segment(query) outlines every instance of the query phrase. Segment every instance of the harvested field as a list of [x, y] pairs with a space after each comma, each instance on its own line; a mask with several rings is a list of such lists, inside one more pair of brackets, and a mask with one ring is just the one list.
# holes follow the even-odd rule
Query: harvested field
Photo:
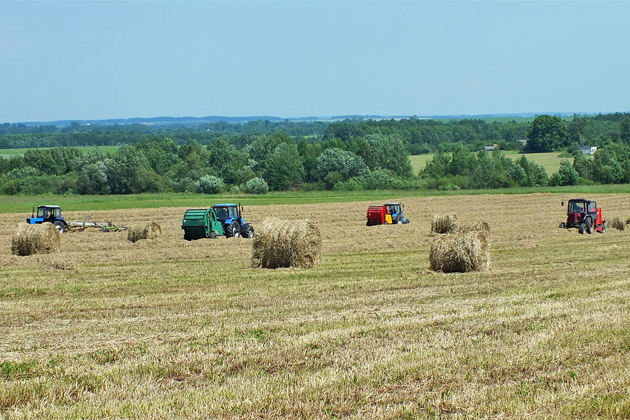
[[[61, 234], [61, 253], [18, 257], [10, 253], [11, 237], [25, 214], [0, 214], [0, 329], [2, 418], [392, 418], [630, 418], [630, 272], [630, 234], [610, 228], [605, 234], [579, 235], [576, 229], [557, 229], [567, 212], [557, 204], [568, 197], [550, 194], [390, 198], [405, 203], [405, 214], [413, 223], [365, 227], [366, 202], [355, 203], [245, 207], [244, 217], [256, 227], [270, 215], [283, 219], [307, 219], [318, 225], [322, 240], [322, 262], [312, 269], [284, 268], [265, 270], [251, 268], [252, 239], [226, 238], [184, 241], [181, 220], [185, 207], [90, 212], [90, 220], [110, 220], [119, 227], [157, 221], [163, 230], [159, 241], [128, 242], [126, 232], [72, 232]], [[491, 265], [487, 271], [451, 274], [430, 272], [428, 256], [435, 235], [431, 233], [431, 214], [456, 213], [460, 223], [471, 225], [482, 218], [491, 226]], [[624, 214], [630, 198], [627, 194], [592, 195], [607, 215]], [[63, 212], [68, 220], [85, 220], [86, 212]], [[590, 249], [576, 257], [575, 249]]]

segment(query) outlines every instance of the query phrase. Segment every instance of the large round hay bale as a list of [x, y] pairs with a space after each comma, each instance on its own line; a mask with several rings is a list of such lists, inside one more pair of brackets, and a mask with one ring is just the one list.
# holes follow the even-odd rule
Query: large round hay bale
[[448, 214], [442, 215], [434, 214], [432, 218], [431, 227], [431, 232], [440, 234], [451, 233], [457, 231], [457, 216], [454, 214]]
[[253, 242], [252, 267], [272, 268], [285, 267], [311, 268], [320, 263], [322, 243], [320, 231], [317, 226], [308, 220], [291, 221], [293, 220], [265, 219], [258, 228]]
[[133, 243], [143, 239], [155, 239], [159, 238], [162, 234], [162, 230], [160, 224], [154, 221], [143, 225], [138, 225], [130, 227], [127, 231], [128, 235], [127, 239]]
[[472, 231], [467, 233], [451, 234], [438, 236], [433, 242], [431, 247], [429, 259], [430, 265], [430, 269], [434, 271], [451, 272], [460, 272], [481, 271], [486, 269], [489, 264], [489, 246], [487, 233], [483, 231]]
[[33, 225], [25, 223], [19, 223], [17, 231], [12, 237], [11, 252], [16, 255], [25, 256], [35, 254], [46, 254], [58, 252], [60, 248], [60, 231], [52, 224], [47, 222]]
[[612, 220], [612, 224], [611, 222], [612, 227], [618, 230], [624, 231], [626, 227], [626, 224], [622, 218], [618, 217], [614, 217]]

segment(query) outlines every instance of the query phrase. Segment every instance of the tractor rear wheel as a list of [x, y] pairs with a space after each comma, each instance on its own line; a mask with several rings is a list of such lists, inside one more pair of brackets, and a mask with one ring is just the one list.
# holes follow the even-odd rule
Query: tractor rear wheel
[[588, 234], [592, 234], [593, 222], [591, 218], [589, 216], [585, 221], [586, 227], [586, 231]]
[[228, 237], [239, 237], [240, 235], [240, 228], [239, 223], [235, 220], [234, 219], [228, 227], [227, 226], [226, 235]]
[[65, 226], [63, 222], [59, 221], [56, 221], [52, 224], [58, 229], [60, 233], [64, 233], [65, 229]]

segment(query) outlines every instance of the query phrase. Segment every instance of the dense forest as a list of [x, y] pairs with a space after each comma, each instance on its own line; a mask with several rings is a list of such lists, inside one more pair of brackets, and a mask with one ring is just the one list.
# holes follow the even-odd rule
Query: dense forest
[[[413, 189], [423, 188], [458, 189], [630, 182], [630, 112], [594, 116], [575, 116], [567, 119], [546, 115], [539, 116], [531, 122], [486, 122], [474, 119], [444, 121], [418, 118], [379, 120], [354, 118], [328, 123], [319, 121], [297, 122], [260, 120], [241, 123], [218, 122], [185, 127], [169, 127], [139, 124], [117, 125], [84, 125], [73, 123], [67, 126], [10, 124], [0, 124], [0, 148], [30, 148], [22, 157], [0, 158], [0, 194], [127, 194], [163, 191], [213, 193], [228, 191], [254, 193], [292, 189], [310, 190]], [[505, 157], [501, 150], [521, 150], [529, 152], [555, 151], [573, 160], [563, 161], [559, 172], [550, 175], [542, 168], [524, 157], [514, 160]], [[414, 174], [409, 161], [410, 154], [436, 153], [419, 174]], [[81, 152], [76, 146], [123, 146], [112, 156], [100, 150]], [[579, 148], [586, 145], [599, 147], [593, 158], [583, 156]], [[496, 145], [493, 152], [486, 152], [483, 146]]]

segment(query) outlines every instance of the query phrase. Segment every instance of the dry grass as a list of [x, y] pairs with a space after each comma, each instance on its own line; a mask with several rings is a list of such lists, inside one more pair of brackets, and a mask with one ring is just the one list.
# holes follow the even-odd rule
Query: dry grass
[[[411, 224], [365, 227], [365, 203], [248, 207], [244, 212], [257, 230], [270, 214], [282, 219], [309, 219], [320, 228], [324, 260], [312, 269], [259, 270], [251, 268], [251, 240], [233, 238], [190, 242], [182, 240], [181, 220], [185, 207], [91, 212], [91, 219], [131, 225], [154, 219], [163, 227], [160, 241], [127, 242], [125, 232], [64, 232], [62, 252], [18, 257], [10, 253], [11, 236], [24, 214], [0, 214], [0, 288], [0, 415], [6, 419], [139, 418], [442, 418], [457, 419], [480, 418], [630, 418], [630, 260], [630, 236], [611, 228], [604, 234], [580, 235], [574, 230], [557, 229], [567, 212], [556, 203], [568, 197], [550, 194], [407, 198], [391, 196], [391, 201], [404, 201]], [[456, 212], [462, 224], [483, 218], [492, 228], [492, 263], [488, 271], [448, 274], [430, 271], [427, 257], [434, 239], [426, 209], [442, 214]], [[629, 207], [627, 194], [591, 196], [610, 214], [622, 214]], [[84, 220], [84, 213], [66, 212], [68, 220]], [[53, 268], [69, 260], [75, 270]], [[576, 256], [575, 249], [590, 250]]]
[[286, 267], [311, 268], [319, 264], [321, 257], [322, 240], [320, 232], [317, 226], [308, 220], [283, 220], [272, 218], [263, 220], [253, 241], [252, 254], [252, 267], [272, 268]]
[[623, 219], [624, 218], [618, 217], [614, 217], [612, 220], [611, 224], [610, 224], [612, 228], [622, 231], [624, 231], [626, 228], [626, 224]]
[[127, 231], [127, 239], [133, 243], [134, 243], [140, 240], [149, 239], [156, 239], [162, 236], [162, 229], [159, 223], [153, 221], [148, 223], [139, 225], [131, 226]]
[[32, 225], [25, 223], [19, 223], [16, 233], [13, 236], [11, 242], [11, 252], [16, 255], [25, 256], [36, 254], [48, 254], [58, 252], [60, 248], [61, 243], [59, 230], [52, 223], [45, 223]]
[[489, 245], [487, 235], [485, 231], [470, 231], [466, 233], [450, 234], [440, 235], [433, 241], [429, 255], [429, 268], [434, 271], [441, 271], [447, 273], [459, 272], [463, 273], [473, 271], [482, 271], [488, 268], [489, 262]]

